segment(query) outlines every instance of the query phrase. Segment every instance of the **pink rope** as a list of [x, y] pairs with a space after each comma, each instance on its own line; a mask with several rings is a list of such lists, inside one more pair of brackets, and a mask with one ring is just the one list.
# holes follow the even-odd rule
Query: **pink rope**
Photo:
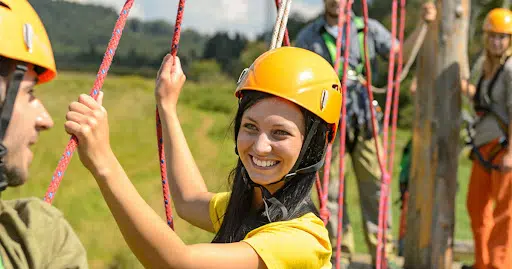
[[[399, 35], [400, 49], [398, 52], [398, 64], [394, 87], [393, 114], [392, 125], [391, 144], [389, 158], [389, 165], [388, 170], [390, 175], [393, 175], [394, 159], [395, 150], [396, 134], [397, 124], [398, 110], [401, 78], [402, 74], [403, 56], [403, 49], [405, 26], [406, 10], [405, 8], [406, 0], [401, 0], [400, 7], [400, 18]], [[387, 229], [388, 211], [388, 207], [389, 193], [384, 202], [384, 230], [385, 232]], [[391, 176], [390, 178], [390, 182], [388, 182], [388, 186], [391, 186]], [[403, 206], [406, 213], [406, 203]], [[385, 241], [383, 241], [384, 247], [385, 250]]]
[[[127, 0], [115, 25], [113, 33], [105, 53], [90, 94], [95, 100], [101, 90], [117, 48], [124, 27], [131, 8], [133, 4], [134, 0]], [[44, 198], [47, 203], [52, 204], [53, 200], [61, 182], [64, 174], [67, 168], [75, 150], [78, 144], [78, 139], [74, 136], [72, 136], [60, 159]]]
[[[347, 72], [344, 70], [348, 70], [348, 60], [350, 48], [351, 13], [352, 9], [353, 0], [348, 0], [348, 2], [343, 1], [340, 6], [338, 21], [337, 52], [335, 68], [337, 75], [339, 72], [339, 63], [341, 56], [341, 39], [343, 26], [346, 25], [345, 34], [345, 44], [344, 55], [342, 85], [342, 106], [340, 130], [339, 161], [339, 179], [338, 202], [338, 210], [337, 215], [338, 219], [336, 249], [336, 268], [339, 269], [340, 267], [341, 251], [342, 231], [344, 199], [344, 176], [345, 168], [344, 164], [346, 133], [346, 116], [347, 84], [346, 85], [347, 77]], [[345, 11], [345, 21], [341, 19], [343, 10], [341, 5], [346, 6]]]
[[[395, 53], [395, 45], [397, 22], [397, 0], [393, 0], [392, 5], [392, 28], [391, 33], [392, 35], [389, 65], [388, 72], [388, 81], [387, 94], [386, 107], [384, 115], [383, 137], [384, 165], [385, 170], [387, 166], [388, 142], [389, 125], [393, 91], [395, 85], [394, 80]], [[389, 189], [391, 178], [388, 170], [384, 172], [381, 184], [381, 193], [379, 201], [379, 217], [377, 245], [377, 269], [383, 268], [387, 267], [385, 248], [386, 243], [385, 240], [387, 224], [386, 225], [387, 215], [387, 203], [389, 195]]]
[[[174, 229], [174, 226], [171, 207], [170, 194], [168, 181], [164, 147], [163, 143], [161, 123], [159, 113], [157, 108], [156, 110], [156, 119], [157, 135], [158, 149], [160, 168], [164, 204], [167, 222], [168, 226]], [[179, 42], [185, 2], [185, 0], [180, 0], [178, 7], [174, 33], [171, 46], [171, 54], [174, 58], [177, 54]]]
[[[386, 169], [385, 163], [386, 161], [386, 152], [381, 155], [378, 144], [377, 126], [375, 111], [372, 104], [374, 99], [372, 90], [371, 89], [371, 72], [368, 54], [368, 9], [367, 0], [362, 0], [364, 20], [365, 21], [364, 34], [365, 65], [365, 68], [367, 72], [367, 90], [370, 101], [370, 106], [372, 126], [379, 166], [382, 175], [381, 188], [381, 195], [379, 203], [379, 221], [378, 238], [376, 254], [376, 263], [377, 269], [381, 269], [382, 264], [384, 260], [384, 269], [386, 265], [386, 259], [382, 257], [383, 249], [382, 239], [384, 230], [383, 230], [381, 214], [385, 214], [384, 209], [384, 202], [386, 201], [389, 190], [390, 175]], [[384, 114], [385, 118], [390, 116]], [[383, 135], [387, 138], [387, 133]], [[396, 2], [394, 6], [396, 7]]]

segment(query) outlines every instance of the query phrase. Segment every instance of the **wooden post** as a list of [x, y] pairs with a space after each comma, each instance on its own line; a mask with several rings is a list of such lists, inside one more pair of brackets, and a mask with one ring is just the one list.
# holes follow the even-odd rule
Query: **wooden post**
[[470, 8], [470, 0], [436, 0], [438, 15], [437, 19], [430, 28], [418, 57], [417, 68], [418, 86], [415, 101], [416, 110], [413, 131], [413, 150], [411, 172], [411, 179], [409, 184], [410, 196], [408, 207], [407, 234], [405, 238], [404, 267], [410, 269], [452, 269], [452, 247], [454, 242], [455, 208], [461, 104], [460, 89], [460, 76], [468, 77], [467, 45]]

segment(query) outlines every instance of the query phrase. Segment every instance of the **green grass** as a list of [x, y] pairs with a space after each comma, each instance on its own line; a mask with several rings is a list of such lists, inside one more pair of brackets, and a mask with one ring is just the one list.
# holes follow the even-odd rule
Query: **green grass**
[[[134, 76], [118, 76], [108, 75], [103, 88], [105, 93], [104, 104], [108, 111], [109, 116], [112, 148], [142, 196], [156, 211], [164, 219], [165, 218], [160, 179], [155, 127], [155, 105], [153, 91], [154, 79], [146, 79]], [[213, 85], [187, 82], [179, 101], [179, 116], [191, 150], [210, 190], [215, 191], [222, 191], [227, 189], [227, 175], [235, 163], [235, 157], [231, 123], [237, 103], [233, 93], [235, 86], [234, 82], [217, 82]], [[142, 268], [126, 245], [100, 193], [94, 180], [80, 162], [76, 153], [65, 173], [54, 203], [65, 215], [86, 247], [91, 268]], [[59, 74], [57, 81], [37, 87], [36, 93], [46, 106], [55, 121], [55, 127], [41, 134], [39, 142], [34, 149], [36, 154], [31, 169], [31, 177], [28, 183], [21, 187], [6, 190], [3, 198], [8, 199], [29, 196], [43, 197], [59, 159], [69, 139], [63, 127], [68, 104], [77, 98], [80, 93], [89, 93], [95, 78], [94, 74], [73, 73], [67, 72]], [[465, 207], [465, 199], [469, 169], [468, 162], [462, 159], [459, 171], [460, 189], [457, 198], [457, 217], [456, 234], [457, 238], [471, 239]], [[358, 195], [353, 175], [349, 168], [347, 179], [349, 213], [355, 230], [356, 250], [362, 252], [367, 252], [361, 230], [361, 219], [357, 201]], [[175, 216], [175, 230], [186, 243], [209, 242], [213, 235], [192, 226]], [[401, 156], [401, 150], [409, 136], [408, 132], [400, 131], [397, 140], [396, 167]], [[393, 220], [395, 232], [398, 228], [398, 206], [393, 204]], [[396, 181], [393, 185], [393, 199], [398, 198]], [[395, 176], [398, 172], [398, 168], [394, 168]]]

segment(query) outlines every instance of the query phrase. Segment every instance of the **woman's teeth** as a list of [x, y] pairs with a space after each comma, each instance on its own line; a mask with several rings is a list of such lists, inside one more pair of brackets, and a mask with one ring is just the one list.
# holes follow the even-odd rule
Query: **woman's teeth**
[[260, 160], [255, 157], [252, 157], [253, 162], [258, 166], [261, 167], [269, 167], [274, 165], [277, 164], [277, 161], [264, 161]]

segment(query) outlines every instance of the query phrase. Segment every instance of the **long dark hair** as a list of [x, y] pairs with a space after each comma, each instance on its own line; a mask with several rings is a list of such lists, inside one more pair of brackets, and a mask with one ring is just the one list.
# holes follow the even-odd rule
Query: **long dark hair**
[[[281, 209], [276, 204], [269, 204], [268, 212], [269, 216], [264, 213], [264, 208], [252, 210], [253, 186], [250, 184], [248, 176], [244, 171], [243, 165], [239, 157], [236, 167], [231, 172], [229, 178], [232, 185], [230, 199], [220, 228], [216, 235], [212, 241], [214, 243], [227, 243], [240, 241], [252, 230], [261, 226], [269, 223], [269, 218], [274, 221], [280, 221], [293, 219], [301, 216], [307, 213], [312, 212], [318, 216], [318, 212], [311, 199], [310, 194], [316, 177], [314, 172], [311, 173], [299, 174], [289, 181], [272, 196], [277, 199], [285, 206], [288, 211], [287, 216], [283, 216]], [[305, 122], [305, 135], [309, 132], [314, 121], [320, 121], [315, 133], [302, 159], [298, 168], [306, 167], [317, 163], [323, 158], [328, 129], [327, 124], [315, 115], [305, 109], [301, 108]], [[234, 135], [236, 144], [243, 114], [246, 110], [261, 100], [275, 96], [257, 91], [244, 91], [243, 96], [240, 101], [238, 110], [234, 120]]]

